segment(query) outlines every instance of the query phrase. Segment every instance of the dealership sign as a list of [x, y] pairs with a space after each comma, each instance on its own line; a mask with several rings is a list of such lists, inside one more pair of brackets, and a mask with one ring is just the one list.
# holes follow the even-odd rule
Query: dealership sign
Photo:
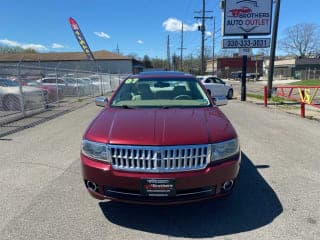
[[272, 4], [273, 0], [224, 0], [223, 33], [224, 36], [241, 35], [269, 35], [271, 31], [272, 15]]

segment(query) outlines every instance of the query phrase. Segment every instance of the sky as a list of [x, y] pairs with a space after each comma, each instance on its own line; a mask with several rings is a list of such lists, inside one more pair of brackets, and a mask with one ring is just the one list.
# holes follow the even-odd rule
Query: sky
[[[197, 28], [198, 20], [193, 18], [200, 15], [194, 11], [200, 11], [202, 7], [202, 0], [76, 0], [11, 0], [1, 2], [0, 27], [0, 45], [19, 46], [25, 48], [33, 48], [41, 52], [82, 51], [74, 36], [68, 21], [69, 17], [73, 17], [78, 23], [92, 51], [102, 50], [115, 51], [118, 45], [121, 53], [125, 55], [130, 54], [135, 54], [142, 58], [145, 54], [155, 58], [165, 58], [167, 50], [167, 38], [169, 34], [171, 42], [170, 46], [171, 54], [180, 53], [181, 21], [185, 26], [184, 39], [184, 55], [192, 54], [198, 55], [201, 42], [201, 35]], [[320, 18], [319, 14], [320, 0], [282, 0], [279, 27], [279, 39], [283, 38], [283, 33], [286, 28], [299, 23], [311, 23], [320, 24]], [[219, 30], [221, 26], [221, 19], [220, 0], [206, 0], [207, 11], [214, 11], [207, 16], [216, 16], [216, 29]], [[207, 46], [212, 48], [212, 39], [211, 34], [213, 27], [213, 20], [206, 20], [207, 29], [206, 40]], [[215, 51], [219, 52], [221, 48], [221, 32], [218, 31]]]

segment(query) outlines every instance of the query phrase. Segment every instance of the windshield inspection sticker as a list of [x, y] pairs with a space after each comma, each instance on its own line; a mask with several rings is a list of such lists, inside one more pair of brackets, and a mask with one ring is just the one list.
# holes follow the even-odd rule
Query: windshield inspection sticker
[[126, 80], [125, 83], [126, 84], [135, 84], [138, 80], [138, 78], [135, 78], [133, 79], [130, 78]]

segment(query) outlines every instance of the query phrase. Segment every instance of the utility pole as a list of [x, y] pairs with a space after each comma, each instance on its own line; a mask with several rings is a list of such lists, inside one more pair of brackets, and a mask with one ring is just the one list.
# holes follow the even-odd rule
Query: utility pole
[[176, 53], [174, 53], [172, 58], [174, 59], [172, 59], [173, 63], [173, 71], [176, 71], [176, 59], [177, 61]]
[[206, 11], [206, 4], [205, 0], [203, 0], [202, 3], [202, 11], [199, 12], [199, 11], [195, 13], [202, 13], [202, 15], [201, 17], [197, 16], [193, 18], [197, 19], [201, 19], [202, 20], [202, 24], [199, 29], [201, 32], [202, 37], [201, 40], [201, 74], [203, 75], [205, 71], [205, 60], [204, 56], [205, 48], [205, 29], [206, 31], [205, 24], [205, 20], [207, 19], [211, 19], [214, 17], [206, 17], [206, 13], [209, 12], [213, 12], [211, 11]]
[[167, 39], [167, 65], [168, 71], [171, 71], [171, 63], [170, 48], [170, 37], [168, 34]]
[[191, 52], [190, 63], [191, 61], [190, 66], [191, 64], [190, 69], [191, 70], [190, 73], [193, 74], [193, 55]]
[[215, 22], [216, 18], [214, 16], [213, 18], [214, 22], [213, 31], [213, 36], [212, 34], [213, 42], [212, 57], [212, 73], [214, 76], [214, 70], [215, 54], [215, 42], [216, 26], [216, 20]]
[[181, 47], [177, 49], [181, 50], [180, 51], [180, 70], [183, 71], [183, 50], [187, 49], [185, 48], [184, 47], [184, 41], [183, 37], [184, 31], [184, 25], [182, 21], [181, 37]]
[[119, 56], [120, 54], [120, 52], [119, 47], [117, 42], [117, 45], [116, 52]]
[[275, 15], [273, 27], [272, 40], [270, 54], [269, 66], [268, 81], [268, 98], [270, 98], [272, 94], [272, 86], [274, 70], [274, 63], [275, 59], [276, 45], [278, 29], [279, 17], [280, 9], [280, 5], [281, 1], [279, 0], [277, 0], [276, 3]]
[[[241, 101], [246, 101], [246, 81], [247, 65], [247, 55], [243, 55], [242, 58], [242, 66], [241, 83]], [[248, 36], [246, 35], [243, 36], [244, 39], [248, 39]]]

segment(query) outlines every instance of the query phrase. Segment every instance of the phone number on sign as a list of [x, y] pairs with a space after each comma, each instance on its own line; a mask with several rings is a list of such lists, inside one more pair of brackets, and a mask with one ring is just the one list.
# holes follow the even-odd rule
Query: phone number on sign
[[270, 39], [230, 39], [226, 40], [223, 40], [223, 48], [266, 48], [270, 47]]

